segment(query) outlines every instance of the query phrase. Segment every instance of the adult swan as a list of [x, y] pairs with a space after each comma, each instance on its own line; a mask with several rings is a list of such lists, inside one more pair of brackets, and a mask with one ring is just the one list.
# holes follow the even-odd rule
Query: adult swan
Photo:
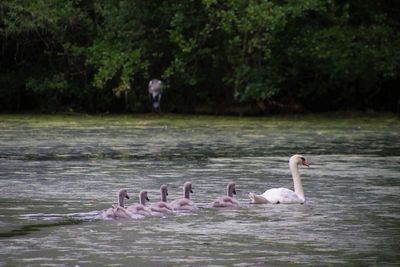
[[288, 204], [297, 203], [302, 204], [305, 202], [305, 198], [303, 188], [298, 170], [298, 165], [303, 165], [309, 167], [309, 163], [303, 156], [299, 155], [293, 155], [289, 161], [289, 166], [292, 174], [294, 186], [294, 193], [292, 190], [285, 188], [273, 188], [266, 191], [262, 195], [257, 195], [253, 193], [249, 193], [250, 202], [254, 204], [268, 203], [279, 204]]

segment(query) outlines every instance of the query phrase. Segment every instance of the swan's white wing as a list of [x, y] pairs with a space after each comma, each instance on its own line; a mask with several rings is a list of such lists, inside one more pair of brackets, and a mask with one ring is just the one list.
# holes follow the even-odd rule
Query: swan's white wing
[[297, 203], [304, 203], [304, 199], [299, 198], [296, 193], [289, 189], [285, 188], [275, 188], [267, 190], [261, 196], [268, 200], [268, 202], [275, 203], [288, 204]]

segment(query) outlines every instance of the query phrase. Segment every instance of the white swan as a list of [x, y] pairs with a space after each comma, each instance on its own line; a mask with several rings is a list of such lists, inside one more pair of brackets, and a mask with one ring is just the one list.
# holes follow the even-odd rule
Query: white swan
[[298, 170], [298, 165], [303, 165], [309, 167], [309, 163], [303, 156], [299, 155], [293, 155], [289, 161], [289, 166], [292, 174], [294, 186], [294, 193], [292, 190], [285, 188], [273, 188], [266, 191], [262, 195], [257, 195], [253, 193], [249, 193], [250, 202], [256, 204], [267, 203], [282, 204], [286, 204], [297, 203], [304, 204], [305, 200], [304, 192], [300, 177]]
[[215, 208], [228, 207], [237, 207], [239, 206], [239, 202], [235, 199], [233, 197], [234, 193], [236, 195], [235, 183], [231, 182], [227, 184], [227, 194], [228, 195], [219, 197], [210, 204], [210, 206]]
[[116, 207], [114, 205], [113, 207], [106, 210], [104, 210], [100, 216], [103, 219], [127, 219], [132, 217], [131, 213], [125, 209], [124, 204], [124, 200], [125, 198], [129, 199], [129, 197], [126, 189], [120, 189], [118, 193], [118, 203]]
[[163, 184], [160, 188], [161, 201], [151, 204], [150, 208], [151, 210], [151, 211], [159, 213], [166, 213], [173, 212], [173, 209], [171, 205], [167, 203], [168, 189], [167, 185]]
[[139, 196], [139, 203], [134, 204], [127, 207], [126, 210], [132, 214], [144, 216], [151, 215], [151, 210], [147, 207], [145, 205], [146, 201], [149, 201], [148, 194], [148, 192], [146, 191], [140, 191]]
[[194, 211], [198, 209], [196, 204], [191, 200], [190, 199], [190, 193], [193, 193], [192, 186], [191, 182], [185, 182], [183, 188], [184, 197], [182, 198], [177, 199], [171, 202], [171, 205], [174, 210], [174, 211], [183, 212], [189, 212]]

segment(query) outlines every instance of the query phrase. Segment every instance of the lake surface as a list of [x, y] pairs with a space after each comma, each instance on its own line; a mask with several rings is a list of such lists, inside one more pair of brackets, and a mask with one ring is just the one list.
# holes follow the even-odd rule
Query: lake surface
[[[355, 266], [400, 266], [400, 124], [398, 118], [292, 118], [254, 119], [180, 117], [169, 119], [153, 117], [134, 119], [120, 117], [90, 119], [53, 117], [27, 118], [20, 116], [0, 117], [0, 266]], [[107, 221], [95, 219], [99, 213], [116, 202], [116, 193], [121, 188], [126, 188], [131, 198], [128, 203], [136, 202], [139, 191], [146, 188], [151, 201], [158, 201], [160, 184], [169, 185], [169, 201], [180, 197], [184, 181], [192, 181], [194, 188], [193, 200], [202, 208], [196, 213], [148, 217], [144, 219]], [[248, 192], [261, 193], [272, 187], [294, 187], [288, 166], [288, 157], [299, 152], [311, 162], [311, 168], [300, 168], [306, 199], [305, 205], [250, 205], [247, 196]], [[207, 204], [224, 193], [228, 181], [236, 182], [237, 196], [242, 208], [220, 210], [207, 208]]]

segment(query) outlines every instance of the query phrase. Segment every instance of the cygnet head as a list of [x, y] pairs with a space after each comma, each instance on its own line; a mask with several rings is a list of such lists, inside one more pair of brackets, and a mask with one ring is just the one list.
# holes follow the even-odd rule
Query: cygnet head
[[309, 167], [309, 161], [308, 161], [301, 155], [295, 154], [297, 155], [294, 155], [290, 158], [289, 163], [295, 162], [294, 163], [297, 165], [303, 165], [307, 167]]
[[125, 189], [121, 189], [120, 191], [119, 189], [118, 196], [118, 206], [124, 207], [124, 198], [130, 199], [129, 198], [129, 197], [127, 193], [127, 190]]
[[190, 199], [190, 193], [193, 193], [192, 186], [191, 182], [185, 182], [183, 187], [184, 189], [184, 194], [185, 198]]
[[228, 182], [227, 189], [227, 194], [229, 197], [233, 197], [233, 195], [236, 195], [235, 183], [234, 182], [230, 182], [229, 184]]
[[139, 203], [143, 205], [145, 205], [146, 201], [149, 201], [148, 194], [148, 192], [146, 191], [140, 191], [139, 196]]
[[163, 202], [167, 202], [168, 190], [168, 189], [167, 185], [163, 184], [164, 185], [161, 185], [160, 189], [161, 197], [161, 201]]

